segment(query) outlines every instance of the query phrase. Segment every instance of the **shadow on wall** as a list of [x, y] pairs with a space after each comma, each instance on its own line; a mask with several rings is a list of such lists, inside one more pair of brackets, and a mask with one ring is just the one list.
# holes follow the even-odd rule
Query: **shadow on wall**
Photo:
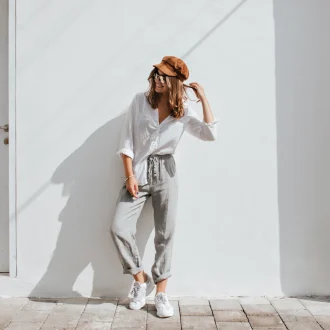
[[[97, 297], [103, 296], [120, 297], [126, 297], [132, 283], [132, 276], [124, 274], [109, 230], [115, 210], [115, 205], [123, 179], [124, 174], [120, 158], [115, 155], [120, 129], [123, 123], [124, 115], [108, 122], [89, 137], [84, 144], [65, 160], [57, 169], [52, 178], [53, 183], [63, 185], [63, 195], [69, 196], [67, 202], [58, 219], [62, 224], [54, 252], [45, 274], [29, 295], [31, 297], [72, 297], [81, 295], [72, 289], [77, 279], [90, 263], [94, 273], [92, 291], [85, 294]], [[137, 241], [139, 250], [142, 258], [146, 244], [153, 229], [153, 214], [151, 201], [147, 201], [137, 224]]]
[[281, 280], [283, 293], [287, 295], [318, 294], [330, 294], [330, 260], [329, 256], [330, 246], [330, 205], [329, 201], [330, 191], [330, 66], [330, 2], [326, 0], [297, 0], [293, 1], [281, 0], [274, 0], [276, 63], [276, 86], [278, 153], [278, 163], [280, 238]]

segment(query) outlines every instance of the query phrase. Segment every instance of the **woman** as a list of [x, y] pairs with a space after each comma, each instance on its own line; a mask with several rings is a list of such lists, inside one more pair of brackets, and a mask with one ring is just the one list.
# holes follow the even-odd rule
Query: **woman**
[[[216, 125], [218, 120], [214, 118], [202, 86], [195, 82], [188, 86], [183, 83], [189, 76], [189, 70], [183, 60], [173, 56], [165, 56], [160, 63], [155, 65], [148, 78], [149, 84], [149, 90], [135, 95], [130, 105], [123, 128], [117, 153], [122, 159], [126, 178], [117, 200], [115, 215], [111, 227], [111, 231], [123, 268], [123, 274], [132, 274], [135, 280], [130, 295], [132, 299], [129, 305], [130, 309], [140, 309], [146, 304], [146, 291], [152, 280], [158, 288], [154, 299], [158, 317], [168, 317], [173, 315], [173, 307], [169, 302], [165, 291], [170, 272], [178, 193], [178, 181], [175, 160], [173, 155], [182, 135], [186, 131], [198, 138], [205, 141], [213, 141], [217, 138]], [[151, 270], [152, 277], [144, 271], [135, 240], [136, 224], [143, 207], [151, 195], [154, 212], [155, 236], [154, 241], [156, 253], [154, 263]], [[188, 87], [193, 89], [197, 97], [202, 103], [204, 117], [201, 121], [195, 111], [190, 107], [186, 93]]]

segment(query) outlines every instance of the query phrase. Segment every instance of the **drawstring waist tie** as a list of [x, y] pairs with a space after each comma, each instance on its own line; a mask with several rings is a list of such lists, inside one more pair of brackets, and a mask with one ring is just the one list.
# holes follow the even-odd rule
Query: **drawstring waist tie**
[[157, 178], [157, 173], [161, 172], [160, 171], [160, 166], [164, 161], [165, 160], [174, 156], [171, 154], [153, 154], [148, 156], [147, 161], [148, 166], [147, 170], [148, 176], [148, 182], [151, 183], [150, 180], [154, 179], [152, 178]]

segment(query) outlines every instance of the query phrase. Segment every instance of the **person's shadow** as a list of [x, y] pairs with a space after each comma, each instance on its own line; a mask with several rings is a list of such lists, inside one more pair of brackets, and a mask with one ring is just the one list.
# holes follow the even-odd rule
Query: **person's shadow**
[[[59, 216], [61, 227], [56, 246], [46, 272], [30, 294], [29, 297], [72, 297], [82, 295], [96, 297], [111, 297], [126, 298], [134, 277], [124, 274], [110, 232], [110, 227], [120, 189], [123, 184], [124, 172], [121, 160], [115, 153], [118, 146], [118, 141], [125, 114], [122, 115], [108, 122], [92, 134], [81, 146], [59, 165], [52, 177], [52, 182], [63, 186], [62, 190], [64, 195], [68, 197], [66, 204]], [[143, 257], [146, 244], [154, 227], [151, 200], [149, 199], [146, 203], [138, 221], [136, 238], [141, 257]], [[75, 282], [79, 276], [89, 264], [94, 272], [91, 292], [83, 292], [79, 293], [73, 289]], [[82, 279], [86, 284], [87, 279]]]

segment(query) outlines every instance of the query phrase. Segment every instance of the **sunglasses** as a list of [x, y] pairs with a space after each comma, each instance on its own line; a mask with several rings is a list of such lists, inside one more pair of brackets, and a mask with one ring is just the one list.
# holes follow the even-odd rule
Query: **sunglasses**
[[[164, 74], [162, 75], [158, 73], [160, 72], [156, 71], [155, 72], [153, 75], [154, 80], [159, 80], [163, 85], [165, 82], [165, 78], [169, 76]], [[183, 86], [194, 89], [195, 90], [197, 89], [193, 87], [185, 84], [183, 84]]]
[[160, 75], [157, 70], [153, 75], [154, 80], [159, 80], [163, 85], [165, 82], [165, 77], [168, 75]]

